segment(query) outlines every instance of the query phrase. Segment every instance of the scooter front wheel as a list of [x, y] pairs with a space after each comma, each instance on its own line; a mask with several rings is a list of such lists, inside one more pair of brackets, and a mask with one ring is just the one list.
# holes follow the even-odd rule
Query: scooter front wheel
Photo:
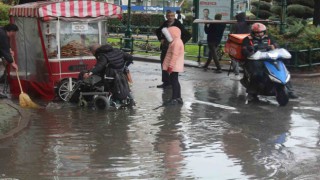
[[289, 98], [287, 90], [285, 86], [283, 85], [279, 85], [278, 87], [277, 85], [275, 89], [276, 99], [280, 106], [284, 106], [289, 102]]

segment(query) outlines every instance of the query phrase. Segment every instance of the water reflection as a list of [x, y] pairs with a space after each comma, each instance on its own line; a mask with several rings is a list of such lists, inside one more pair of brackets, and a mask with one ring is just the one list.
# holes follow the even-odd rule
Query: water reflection
[[156, 136], [155, 150], [159, 152], [163, 157], [162, 161], [164, 167], [164, 179], [176, 179], [180, 173], [181, 167], [182, 166], [181, 162], [183, 159], [181, 152], [184, 147], [180, 130], [181, 126], [180, 124], [181, 114], [181, 107], [183, 107], [179, 105], [177, 106], [164, 106], [162, 114], [158, 117], [158, 121], [157, 125], [160, 129]]
[[230, 129], [223, 134], [223, 138], [224, 150], [228, 157], [233, 159], [234, 163], [238, 164], [242, 166], [242, 171], [249, 176], [257, 178], [266, 177], [272, 178], [275, 174], [277, 178], [286, 176], [286, 172], [282, 172], [283, 168], [280, 159], [285, 159], [289, 158], [291, 154], [290, 151], [282, 150], [286, 141], [286, 137], [291, 127], [291, 111], [292, 107], [288, 106], [280, 109], [276, 107], [266, 106], [260, 103], [259, 105], [256, 104], [248, 106], [247, 108], [255, 108], [254, 111], [249, 113], [246, 108], [240, 110], [240, 114], [231, 114], [226, 121], [232, 125], [232, 129]]

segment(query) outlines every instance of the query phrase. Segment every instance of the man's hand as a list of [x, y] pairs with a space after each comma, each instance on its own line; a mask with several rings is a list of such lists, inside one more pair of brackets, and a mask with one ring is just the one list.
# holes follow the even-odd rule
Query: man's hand
[[14, 70], [18, 70], [18, 67], [16, 63], [14, 62], [12, 62], [11, 65], [12, 66]]
[[167, 71], [170, 75], [173, 71], [173, 68], [172, 67], [168, 67]]
[[268, 50], [274, 50], [275, 48], [275, 46], [273, 45], [269, 45], [268, 48]]
[[161, 44], [164, 44], [165, 40], [166, 39], [161, 39]]
[[13, 58], [14, 56], [14, 52], [10, 47], [10, 53]]

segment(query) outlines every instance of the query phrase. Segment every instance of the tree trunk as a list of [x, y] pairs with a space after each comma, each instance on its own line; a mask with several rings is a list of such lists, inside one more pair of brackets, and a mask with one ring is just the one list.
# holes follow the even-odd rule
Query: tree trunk
[[316, 27], [317, 26], [320, 24], [320, 0], [315, 0], [314, 3], [314, 8], [313, 23]]

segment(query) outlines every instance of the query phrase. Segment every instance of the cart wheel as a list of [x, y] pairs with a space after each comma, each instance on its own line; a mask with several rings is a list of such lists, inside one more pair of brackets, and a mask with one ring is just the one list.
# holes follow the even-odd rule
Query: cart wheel
[[69, 86], [69, 79], [64, 79], [66, 80], [62, 80], [59, 84], [57, 89], [57, 93], [60, 99], [64, 101], [67, 101], [67, 98], [74, 88], [74, 87], [76, 83], [76, 82], [73, 78], [71, 81], [71, 86]]
[[108, 97], [104, 96], [99, 96], [95, 98], [94, 101], [94, 106], [98, 109], [103, 110], [107, 110], [110, 106], [110, 99], [109, 101]]
[[82, 107], [87, 107], [88, 105], [87, 101], [84, 100], [80, 100], [78, 103], [79, 106]]

